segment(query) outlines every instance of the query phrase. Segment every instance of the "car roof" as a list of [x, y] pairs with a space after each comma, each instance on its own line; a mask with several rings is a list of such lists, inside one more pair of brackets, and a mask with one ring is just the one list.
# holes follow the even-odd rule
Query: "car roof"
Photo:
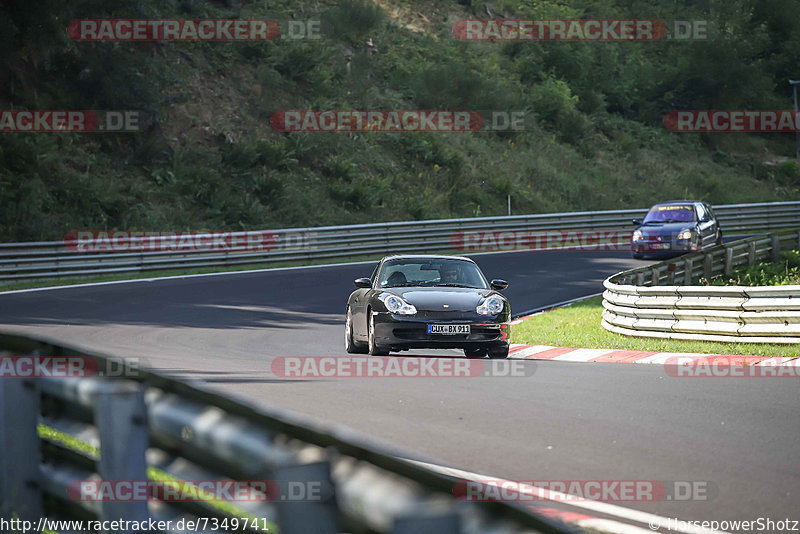
[[435, 260], [439, 259], [444, 260], [458, 260], [470, 262], [475, 263], [472, 259], [465, 257], [461, 256], [447, 255], [436, 255], [414, 254], [408, 255], [392, 255], [384, 257], [381, 261], [382, 262], [389, 260], [404, 259], [431, 259]]
[[689, 200], [672, 200], [670, 201], [660, 202], [653, 205], [654, 206], [674, 205], [687, 204], [703, 204], [703, 201]]

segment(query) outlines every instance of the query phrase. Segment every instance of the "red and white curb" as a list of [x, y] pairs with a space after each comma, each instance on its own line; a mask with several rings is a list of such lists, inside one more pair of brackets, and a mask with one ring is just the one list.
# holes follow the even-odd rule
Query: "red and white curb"
[[559, 347], [544, 345], [534, 345], [512, 344], [509, 351], [509, 358], [516, 359], [525, 359], [582, 362], [616, 363], [653, 364], [663, 364], [678, 357], [681, 357], [681, 364], [690, 364], [694, 361], [711, 361], [718, 365], [725, 365], [800, 366], [800, 357], [773, 357], [691, 353], [659, 352], [607, 349], [594, 349]]

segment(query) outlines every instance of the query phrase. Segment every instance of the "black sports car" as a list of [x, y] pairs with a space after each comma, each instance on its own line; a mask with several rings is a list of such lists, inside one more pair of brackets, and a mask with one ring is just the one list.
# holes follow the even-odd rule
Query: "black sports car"
[[496, 279], [488, 283], [478, 266], [468, 258], [452, 256], [420, 255], [387, 256], [379, 262], [370, 278], [355, 279], [356, 290], [348, 298], [346, 311], [345, 348], [349, 353], [366, 352], [372, 355], [386, 355], [390, 352], [418, 348], [461, 348], [467, 357], [507, 358], [509, 350], [509, 324], [511, 312], [508, 300], [498, 292], [508, 286], [507, 281]]
[[644, 220], [634, 219], [633, 223], [639, 227], [632, 234], [631, 249], [633, 258], [639, 259], [645, 257], [671, 257], [699, 250], [722, 243], [722, 234], [716, 217], [708, 204], [696, 201], [671, 201], [654, 205], [647, 214]]

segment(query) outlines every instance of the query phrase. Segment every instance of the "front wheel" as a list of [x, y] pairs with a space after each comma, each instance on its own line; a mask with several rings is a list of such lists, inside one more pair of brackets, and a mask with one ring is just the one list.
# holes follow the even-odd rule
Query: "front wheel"
[[367, 312], [369, 313], [369, 321], [368, 344], [368, 351], [370, 355], [375, 356], [386, 356], [389, 354], [389, 350], [387, 350], [377, 345], [375, 337], [374, 316], [371, 312]]
[[509, 346], [504, 347], [499, 349], [493, 349], [488, 351], [488, 355], [490, 359], [504, 359], [508, 358], [509, 352]]
[[354, 341], [352, 319], [350, 308], [348, 307], [346, 314], [345, 335], [344, 333], [345, 343], [345, 349], [347, 353], [364, 353], [365, 351], [363, 345]]

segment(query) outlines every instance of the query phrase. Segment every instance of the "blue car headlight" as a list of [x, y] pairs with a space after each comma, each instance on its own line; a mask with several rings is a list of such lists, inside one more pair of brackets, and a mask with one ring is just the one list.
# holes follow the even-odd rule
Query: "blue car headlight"
[[504, 300], [500, 297], [496, 295], [492, 295], [486, 299], [480, 304], [476, 308], [477, 313], [483, 315], [496, 315], [500, 313], [504, 307]]
[[401, 298], [395, 295], [389, 295], [383, 300], [388, 311], [395, 314], [404, 315], [412, 315], [418, 313], [415, 307]]
[[677, 238], [679, 240], [688, 240], [693, 238], [694, 233], [689, 228], [678, 233]]

